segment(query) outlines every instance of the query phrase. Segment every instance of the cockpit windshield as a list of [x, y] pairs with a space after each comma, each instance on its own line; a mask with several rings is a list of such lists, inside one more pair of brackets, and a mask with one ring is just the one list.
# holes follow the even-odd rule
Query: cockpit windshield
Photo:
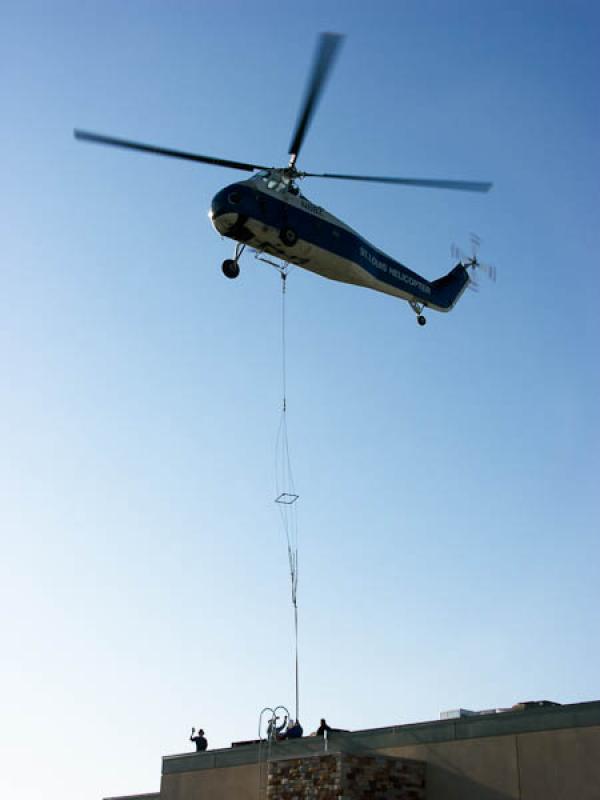
[[294, 195], [299, 195], [299, 190], [291, 178], [286, 177], [281, 171], [275, 170], [271, 171], [261, 171], [255, 176], [255, 180], [262, 183], [271, 191], [282, 193], [288, 192]]

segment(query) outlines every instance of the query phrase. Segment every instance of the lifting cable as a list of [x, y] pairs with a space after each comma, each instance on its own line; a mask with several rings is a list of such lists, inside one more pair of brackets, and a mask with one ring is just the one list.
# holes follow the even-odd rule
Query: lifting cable
[[298, 648], [298, 614], [297, 597], [298, 575], [298, 525], [297, 502], [299, 496], [295, 491], [289, 448], [287, 424], [287, 376], [286, 353], [286, 281], [288, 273], [288, 264], [279, 269], [282, 281], [281, 340], [282, 364], [282, 403], [280, 420], [276, 443], [276, 462], [275, 466], [276, 490], [276, 499], [286, 537], [291, 585], [291, 597], [294, 614], [295, 654], [295, 719], [299, 720], [299, 671]]

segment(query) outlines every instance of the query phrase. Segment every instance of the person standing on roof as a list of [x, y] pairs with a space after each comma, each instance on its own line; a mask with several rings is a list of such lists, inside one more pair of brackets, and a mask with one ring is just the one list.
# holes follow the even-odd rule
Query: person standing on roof
[[281, 734], [287, 724], [288, 718], [286, 714], [283, 721], [281, 725], [277, 725], [277, 721], [279, 720], [279, 716], [274, 716], [269, 720], [267, 728], [267, 739], [272, 740], [278, 740], [281, 738]]
[[317, 736], [324, 736], [326, 731], [328, 733], [333, 730], [326, 722], [326, 721], [323, 717], [320, 721], [320, 725], [315, 734]]
[[299, 721], [300, 720], [290, 720], [287, 727], [286, 731], [282, 734], [281, 739], [290, 739], [301, 738], [303, 735], [303, 729]]
[[192, 731], [190, 738], [191, 741], [195, 742], [196, 748], [196, 752], [204, 752], [207, 748], [207, 740], [204, 735], [204, 731], [200, 728], [195, 736], [195, 729], [193, 726]]

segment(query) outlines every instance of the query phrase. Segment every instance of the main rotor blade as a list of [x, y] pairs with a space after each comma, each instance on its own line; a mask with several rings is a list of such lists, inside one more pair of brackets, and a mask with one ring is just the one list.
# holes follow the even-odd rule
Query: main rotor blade
[[304, 99], [289, 149], [289, 153], [291, 157], [290, 166], [294, 165], [302, 145], [307, 130], [329, 73], [333, 65], [336, 54], [343, 38], [341, 34], [327, 33], [322, 33], [319, 39], [310, 77], [308, 82]]
[[436, 188], [479, 192], [488, 192], [491, 188], [493, 184], [490, 182], [480, 182], [430, 179], [402, 178], [335, 174], [330, 174], [326, 173], [322, 174], [300, 172], [298, 177], [314, 177], [371, 182], [405, 185], [412, 186], [430, 188]]
[[252, 172], [252, 171], [269, 168], [264, 166], [218, 158], [169, 149], [113, 137], [107, 136], [75, 129], [74, 134], [75, 138], [85, 141], [113, 146], [182, 159]]

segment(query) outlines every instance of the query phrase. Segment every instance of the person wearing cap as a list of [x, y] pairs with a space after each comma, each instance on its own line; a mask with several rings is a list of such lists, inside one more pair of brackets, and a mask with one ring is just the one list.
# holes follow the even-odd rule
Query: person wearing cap
[[207, 748], [207, 740], [204, 735], [204, 731], [200, 728], [195, 736], [195, 729], [193, 726], [192, 731], [190, 738], [191, 741], [195, 742], [196, 748], [196, 752], [204, 752]]

